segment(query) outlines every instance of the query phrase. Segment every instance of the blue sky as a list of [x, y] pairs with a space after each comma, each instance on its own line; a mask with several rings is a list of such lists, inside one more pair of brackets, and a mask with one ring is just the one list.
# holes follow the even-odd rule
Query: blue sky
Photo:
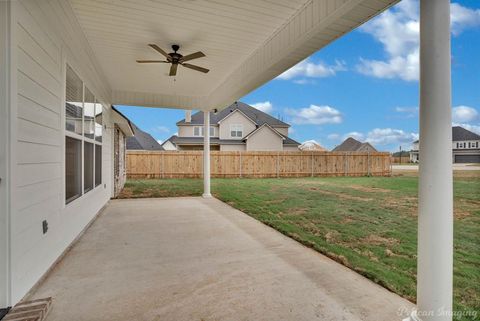
[[[288, 71], [242, 98], [241, 101], [255, 106], [290, 123], [292, 127], [291, 137], [300, 142], [314, 140], [328, 148], [333, 148], [349, 135], [372, 143], [380, 150], [395, 151], [400, 148], [409, 149], [412, 141], [418, 138], [418, 0], [404, 0], [397, 5], [371, 21], [317, 52]], [[452, 1], [451, 19], [452, 23], [452, 100], [453, 123], [480, 133], [480, 1], [474, 0]], [[184, 117], [184, 112], [180, 110], [119, 106], [120, 110], [142, 129], [150, 133], [158, 140], [165, 140], [177, 131], [175, 123]]]

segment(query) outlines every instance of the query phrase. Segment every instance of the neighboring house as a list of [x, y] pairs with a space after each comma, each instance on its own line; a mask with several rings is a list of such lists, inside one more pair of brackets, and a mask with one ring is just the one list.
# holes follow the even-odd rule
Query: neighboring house
[[126, 171], [126, 150], [127, 140], [133, 137], [134, 131], [132, 124], [129, 119], [120, 112], [114, 107], [112, 105], [112, 117], [114, 126], [113, 131], [113, 137], [114, 147], [113, 145], [114, 161], [113, 194], [116, 197], [123, 188], [127, 178]]
[[[480, 163], [480, 135], [479, 135], [459, 126], [454, 126], [456, 127], [452, 127], [452, 159], [453, 163]], [[419, 162], [419, 139], [413, 143], [412, 149], [410, 153], [410, 160], [415, 163]]]
[[176, 145], [170, 140], [165, 140], [167, 141], [163, 142], [161, 146], [162, 146], [165, 151], [176, 151], [177, 149]]
[[298, 148], [303, 151], [327, 151], [326, 149], [314, 140], [308, 140], [301, 144]]
[[134, 133], [134, 137], [128, 137], [126, 145], [127, 150], [138, 150], [161, 151], [165, 149], [149, 134], [145, 132], [138, 128], [135, 124], [131, 123]]
[[351, 137], [350, 137], [345, 140], [339, 145], [332, 150], [334, 152], [351, 152], [355, 151], [370, 152], [377, 152], [377, 151], [371, 144], [367, 142], [363, 143]]
[[[210, 113], [210, 142], [212, 150], [231, 151], [294, 151], [298, 150], [299, 143], [288, 137], [288, 134], [290, 125], [259, 110], [242, 102], [237, 102], [217, 113]], [[199, 150], [203, 149], [203, 132], [204, 112], [198, 112], [190, 117], [187, 115], [185, 119], [177, 122], [178, 130], [178, 134], [169, 138], [162, 146], [170, 148], [173, 146], [178, 150]]]

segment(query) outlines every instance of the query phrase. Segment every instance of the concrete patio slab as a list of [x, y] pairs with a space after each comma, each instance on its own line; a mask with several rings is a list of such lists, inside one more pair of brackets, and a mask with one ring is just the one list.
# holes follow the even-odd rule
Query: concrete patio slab
[[30, 298], [53, 297], [54, 303], [47, 321], [84, 320], [131, 320], [159, 321], [164, 320], [324, 320], [401, 320], [399, 309], [412, 309], [412, 304], [343, 266], [304, 246], [216, 199], [190, 198], [169, 198], [162, 199], [113, 200], [77, 243], [36, 290]]

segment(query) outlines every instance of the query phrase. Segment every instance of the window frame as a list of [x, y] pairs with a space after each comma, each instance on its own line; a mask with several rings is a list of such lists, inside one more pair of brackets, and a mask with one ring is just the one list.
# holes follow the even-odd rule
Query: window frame
[[[243, 130], [244, 132], [243, 124], [230, 124], [230, 137], [232, 138], [236, 138], [241, 139], [243, 136]], [[232, 134], [235, 133], [234, 135]]]
[[[85, 130], [85, 97], [86, 89], [88, 89], [94, 98], [94, 107], [98, 103], [103, 114], [105, 111], [104, 105], [98, 100], [93, 90], [91, 90], [82, 78], [72, 66], [65, 62], [65, 76], [63, 84], [64, 86], [64, 93], [66, 92], [67, 82], [67, 77], [66, 75], [69, 68], [75, 73], [82, 83], [82, 121], [80, 134], [66, 129], [66, 114], [65, 110], [67, 101], [66, 93], [63, 99], [63, 118], [62, 116], [64, 137], [67, 137], [80, 141], [81, 145], [81, 168], [80, 172], [81, 182], [81, 189], [79, 194], [74, 197], [67, 199], [66, 194], [67, 181], [66, 172], [66, 143], [64, 138], [63, 159], [63, 180], [64, 188], [63, 187], [64, 198], [63, 196], [64, 206], [67, 206], [83, 196], [96, 189], [103, 184], [103, 152], [104, 128], [103, 115], [101, 124], [102, 130], [102, 141], [96, 140], [95, 130], [92, 138], [87, 137], [84, 132]], [[93, 146], [93, 151], [92, 174], [93, 187], [85, 192], [85, 143], [91, 143]], [[97, 186], [96, 182], [96, 146], [100, 146], [100, 149], [102, 162], [100, 170], [101, 175], [100, 182]], [[94, 129], [96, 123], [95, 119], [96, 107], [94, 109]]]

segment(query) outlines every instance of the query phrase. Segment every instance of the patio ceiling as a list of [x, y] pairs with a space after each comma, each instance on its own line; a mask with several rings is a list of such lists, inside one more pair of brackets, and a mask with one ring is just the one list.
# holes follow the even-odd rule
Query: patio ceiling
[[[198, 0], [167, 1], [163, 0], [70, 0], [74, 14], [84, 32], [93, 53], [109, 85], [113, 104], [194, 109], [221, 109], [289, 68], [398, 1], [394, 0]], [[206, 75], [180, 66], [176, 77], [168, 77], [169, 64], [149, 65], [136, 64], [135, 59], [163, 59], [160, 55], [146, 45], [154, 42], [169, 53], [172, 43], [181, 45], [179, 52], [185, 55], [197, 51], [203, 51], [207, 56], [191, 62], [211, 70]]]

